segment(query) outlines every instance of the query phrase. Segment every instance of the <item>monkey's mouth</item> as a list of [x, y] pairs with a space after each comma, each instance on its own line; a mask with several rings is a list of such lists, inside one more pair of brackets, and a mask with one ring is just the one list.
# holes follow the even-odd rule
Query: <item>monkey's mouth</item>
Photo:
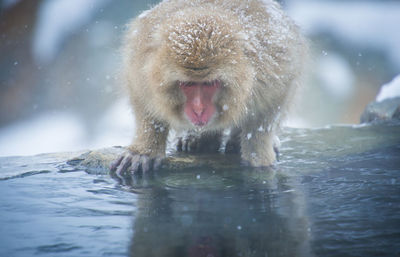
[[186, 115], [193, 125], [202, 127], [208, 124], [216, 112], [216, 108], [213, 102], [215, 93], [216, 94], [221, 86], [221, 82], [218, 80], [212, 80], [214, 81], [198, 82], [179, 82], [180, 88], [186, 97], [186, 101], [184, 111]]
[[185, 114], [186, 116], [192, 124], [198, 127], [203, 127], [210, 123], [214, 116], [215, 112], [215, 107], [213, 106], [208, 106], [200, 112], [199, 111], [195, 111], [191, 108], [189, 107], [185, 107]]

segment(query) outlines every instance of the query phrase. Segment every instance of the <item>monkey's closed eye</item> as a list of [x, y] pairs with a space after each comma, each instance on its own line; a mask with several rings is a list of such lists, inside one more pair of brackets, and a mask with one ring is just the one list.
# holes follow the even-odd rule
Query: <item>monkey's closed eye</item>
[[188, 69], [196, 71], [206, 70], [210, 68], [206, 66], [204, 67], [192, 67], [188, 68]]
[[179, 82], [179, 86], [182, 87], [189, 87], [198, 86], [215, 87], [219, 87], [221, 84], [222, 83], [218, 80], [212, 80], [214, 81], [197, 82], [190, 82], [192, 81], [186, 82]]
[[210, 87], [211, 86], [216, 86], [217, 85], [217, 81], [206, 81], [208, 82], [204, 82], [203, 85], [206, 86]]
[[191, 87], [195, 85], [197, 83], [193, 82], [179, 82], [179, 85], [182, 87]]
[[204, 86], [213, 87], [220, 87], [221, 85], [221, 81], [219, 80], [212, 80], [214, 81], [209, 81], [204, 83]]

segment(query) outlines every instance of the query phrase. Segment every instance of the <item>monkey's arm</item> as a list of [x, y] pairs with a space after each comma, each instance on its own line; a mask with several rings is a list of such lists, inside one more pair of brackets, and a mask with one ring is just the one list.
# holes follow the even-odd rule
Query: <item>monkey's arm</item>
[[169, 128], [165, 124], [148, 118], [141, 119], [137, 119], [137, 135], [134, 140], [133, 144], [128, 147], [129, 150], [123, 154], [115, 161], [111, 165], [111, 171], [112, 171], [119, 175], [131, 175], [140, 172], [144, 173], [159, 168], [162, 160], [165, 156], [166, 141], [167, 139]]

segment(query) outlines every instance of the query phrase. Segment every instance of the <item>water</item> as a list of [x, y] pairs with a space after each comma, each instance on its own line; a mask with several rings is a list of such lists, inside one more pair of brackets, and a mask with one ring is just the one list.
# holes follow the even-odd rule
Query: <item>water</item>
[[106, 174], [90, 174], [79, 168], [69, 165], [65, 162], [78, 154], [54, 154], [29, 157], [14, 157], [0, 158], [0, 256], [209, 256], [269, 256], [400, 256], [400, 124], [383, 124], [370, 126], [352, 127], [333, 127], [315, 130], [286, 129], [282, 136], [281, 161], [276, 168], [269, 170], [246, 169], [238, 165], [237, 157], [215, 157], [222, 165], [203, 165], [177, 170], [164, 170], [150, 177], [134, 180], [131, 186], [122, 185]]

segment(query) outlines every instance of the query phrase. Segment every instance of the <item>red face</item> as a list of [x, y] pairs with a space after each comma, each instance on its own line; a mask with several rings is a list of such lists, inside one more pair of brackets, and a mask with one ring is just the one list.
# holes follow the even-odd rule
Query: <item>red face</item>
[[187, 116], [192, 123], [197, 126], [206, 126], [212, 117], [216, 110], [215, 106], [213, 102], [213, 98], [216, 93], [221, 86], [221, 81], [215, 80], [210, 82], [180, 82], [179, 86], [186, 97], [186, 101], [184, 111]]

